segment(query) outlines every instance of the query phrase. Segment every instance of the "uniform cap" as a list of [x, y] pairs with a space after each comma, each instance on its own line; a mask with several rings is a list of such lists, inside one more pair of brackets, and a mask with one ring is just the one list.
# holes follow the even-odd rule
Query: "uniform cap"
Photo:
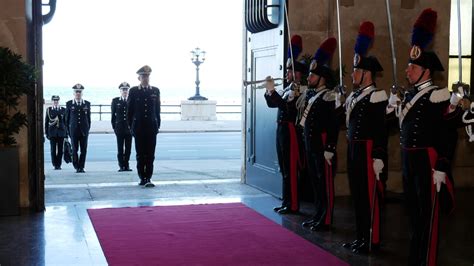
[[148, 66], [148, 65], [146, 65], [142, 67], [137, 71], [138, 76], [139, 75], [150, 75], [150, 74], [152, 71], [151, 67]]
[[302, 63], [297, 61], [298, 58], [301, 53], [303, 48], [302, 37], [299, 35], [294, 35], [291, 39], [291, 51], [289, 46], [288, 46], [286, 69], [287, 67], [287, 70], [293, 69], [292, 63], [292, 56], [293, 54], [294, 64], [294, 70], [299, 72], [303, 72], [307, 71], [306, 69], [306, 65]]
[[119, 86], [118, 88], [122, 90], [126, 90], [130, 89], [130, 87], [129, 83], [125, 82], [122, 82]]
[[410, 51], [410, 63], [418, 65], [431, 71], [444, 71], [444, 68], [435, 52], [431, 51], [427, 51], [426, 49], [431, 42], [434, 36], [437, 18], [437, 12], [430, 8], [423, 10], [417, 19], [413, 27], [412, 36], [411, 41], [412, 47]]
[[71, 88], [74, 90], [84, 90], [84, 86], [78, 83], [78, 84], [75, 85]]
[[354, 48], [354, 54], [353, 67], [355, 68], [367, 70], [373, 73], [383, 71], [383, 69], [379, 62], [377, 58], [373, 56], [367, 56], [368, 50], [372, 46], [375, 33], [375, 28], [373, 23], [369, 21], [363, 21], [360, 26], [358, 34]]
[[333, 55], [337, 45], [337, 41], [334, 37], [330, 37], [323, 42], [316, 52], [311, 63], [310, 68], [310, 73], [318, 75], [325, 78], [328, 85], [335, 84], [335, 79], [334, 74], [332, 70], [328, 64], [331, 59]]

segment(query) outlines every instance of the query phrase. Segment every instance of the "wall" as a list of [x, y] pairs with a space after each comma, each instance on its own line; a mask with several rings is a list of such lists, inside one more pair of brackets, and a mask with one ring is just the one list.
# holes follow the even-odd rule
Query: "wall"
[[[388, 91], [392, 84], [392, 65], [389, 35], [385, 1], [361, 0], [341, 0], [340, 14], [341, 20], [342, 46], [342, 60], [346, 73], [344, 83], [348, 88], [352, 87], [350, 74], [352, 70], [353, 54], [353, 49], [359, 26], [361, 21], [369, 20], [375, 24], [375, 34], [374, 45], [369, 53], [377, 57], [385, 70], [381, 76], [377, 77], [377, 86]], [[397, 66], [397, 79], [400, 85], [407, 86], [404, 71], [408, 63], [412, 28], [416, 19], [423, 9], [430, 7], [438, 12], [438, 21], [433, 46], [445, 68], [448, 68], [450, 1], [422, 0], [391, 0], [392, 25], [395, 45]], [[314, 55], [321, 42], [329, 36], [337, 37], [337, 21], [335, 1], [291, 0], [289, 4], [289, 17], [291, 34], [300, 34], [303, 38], [303, 54]], [[474, 186], [474, 182], [467, 173], [474, 169], [474, 145], [467, 143], [464, 132], [460, 130], [455, 171], [456, 186]], [[400, 168], [400, 149], [398, 133], [391, 133], [389, 148], [389, 176], [388, 189], [395, 191], [402, 191], [402, 186]], [[345, 130], [339, 136], [338, 151], [339, 155], [338, 168], [339, 173], [336, 179], [336, 192], [340, 195], [349, 193], [347, 181], [345, 156], [346, 152]], [[436, 74], [435, 80], [438, 85], [446, 87], [448, 72]], [[332, 64], [335, 69], [338, 64], [338, 54], [337, 49]]]
[[[27, 25], [25, 15], [25, 1], [5, 0], [0, 0], [0, 46], [8, 47], [13, 51], [22, 55], [26, 59], [27, 45]], [[29, 207], [29, 194], [28, 171], [28, 145], [27, 132], [26, 128], [23, 128], [17, 138], [19, 148], [20, 160], [20, 203], [21, 207]], [[20, 106], [20, 110], [26, 114], [27, 109], [27, 101], [25, 96], [21, 101]]]

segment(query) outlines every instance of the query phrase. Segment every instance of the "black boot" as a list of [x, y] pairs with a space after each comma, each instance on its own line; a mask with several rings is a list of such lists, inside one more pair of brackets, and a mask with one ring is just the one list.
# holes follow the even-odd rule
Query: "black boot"
[[326, 231], [330, 230], [331, 226], [327, 224], [326, 224], [323, 222], [317, 222], [311, 225], [310, 230], [315, 231]]
[[362, 239], [359, 243], [352, 248], [352, 252], [358, 254], [368, 254], [369, 250], [369, 246], [368, 242], [364, 239]]
[[357, 239], [351, 242], [344, 243], [342, 246], [345, 248], [352, 250], [355, 247], [359, 245], [362, 240], [361, 239]]
[[320, 219], [318, 218], [314, 215], [309, 219], [304, 221], [303, 221], [301, 225], [304, 227], [310, 227], [314, 224]]
[[151, 178], [149, 178], [145, 180], [147, 181], [146, 182], [144, 186], [146, 188], [151, 188], [156, 186], [151, 182]]
[[140, 178], [140, 181], [138, 185], [140, 186], [144, 186], [145, 185], [147, 180], [143, 178]]
[[282, 205], [283, 206], [278, 206], [273, 208], [273, 211], [277, 212], [281, 209], [285, 207]]

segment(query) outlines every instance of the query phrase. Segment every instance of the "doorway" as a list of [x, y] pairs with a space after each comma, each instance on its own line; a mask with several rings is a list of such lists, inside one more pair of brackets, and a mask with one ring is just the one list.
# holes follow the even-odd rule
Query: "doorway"
[[[136, 161], [133, 143], [130, 164], [133, 171], [118, 173], [117, 150], [115, 136], [111, 127], [110, 104], [113, 98], [120, 96], [118, 85], [125, 81], [133, 86], [138, 85], [136, 70], [146, 64], [152, 66], [151, 85], [161, 88], [162, 124], [157, 140], [154, 182], [188, 182], [195, 180], [241, 181], [241, 76], [242, 54], [242, 22], [243, 6], [240, 1], [233, 1], [218, 9], [214, 1], [157, 2], [148, 0], [132, 1], [78, 1], [57, 2], [54, 16], [50, 23], [43, 26], [43, 85], [44, 111], [51, 103], [52, 95], [60, 96], [60, 105], [65, 106], [66, 101], [73, 99], [72, 88], [77, 82], [84, 86], [83, 98], [91, 103], [91, 126], [84, 174], [76, 173], [72, 165], [62, 162], [62, 170], [54, 170], [51, 160], [49, 141], [45, 141], [43, 149], [46, 197], [48, 203], [48, 190], [54, 190], [54, 199], [68, 201], [91, 193], [90, 187], [137, 186]], [[201, 67], [199, 77], [202, 95], [217, 102], [216, 109], [217, 120], [205, 121], [180, 121], [180, 102], [195, 94], [195, 68], [189, 59], [189, 51], [197, 47], [206, 51], [206, 59]], [[57, 191], [63, 188], [84, 188], [83, 192], [77, 195]]]

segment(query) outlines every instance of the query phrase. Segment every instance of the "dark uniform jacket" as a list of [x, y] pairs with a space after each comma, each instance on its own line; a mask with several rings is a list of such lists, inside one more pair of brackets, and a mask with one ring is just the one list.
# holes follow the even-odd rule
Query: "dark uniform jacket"
[[91, 111], [90, 102], [83, 100], [77, 104], [75, 100], [71, 100], [66, 103], [66, 123], [68, 131], [69, 136], [73, 137], [76, 136], [87, 136], [89, 133], [91, 122]]
[[[421, 85], [406, 93], [402, 106], [400, 116], [400, 142], [403, 148], [408, 149], [412, 149], [434, 147], [438, 155], [435, 169], [439, 171], [447, 172], [452, 158], [448, 158], [448, 153], [450, 149], [449, 142], [445, 139], [448, 135], [450, 127], [446, 119], [446, 114], [449, 104], [450, 94], [447, 88], [442, 89], [433, 85], [429, 82]], [[416, 101], [412, 99], [417, 97]], [[419, 92], [419, 98], [417, 95]]]
[[122, 98], [123, 97], [117, 97], [112, 100], [111, 107], [111, 121], [115, 134], [120, 135], [127, 135], [131, 134], [127, 119], [127, 101]]
[[277, 122], [286, 122], [295, 123], [297, 115], [297, 111], [296, 106], [297, 97], [290, 96], [292, 92], [289, 87], [283, 91], [282, 95], [281, 95], [275, 91], [269, 96], [266, 92], [264, 95], [268, 107], [274, 108], [278, 108], [277, 118]]
[[[321, 148], [322, 144], [321, 136], [324, 132], [326, 135], [326, 144], [323, 148], [327, 151], [335, 152], [339, 129], [339, 123], [336, 118], [335, 105], [335, 94], [332, 90], [324, 89], [325, 91], [320, 94], [313, 103], [304, 122], [304, 129], [305, 143], [306, 147], [313, 151], [318, 151], [322, 152]], [[307, 91], [306, 105], [309, 105], [308, 101], [318, 92]]]
[[385, 120], [385, 111], [388, 99], [385, 91], [379, 90], [372, 86], [351, 93], [346, 102], [346, 115], [347, 137], [349, 141], [354, 141], [373, 140], [373, 145], [372, 156], [375, 158], [381, 159], [385, 157], [387, 144], [387, 128]]
[[53, 137], [65, 137], [67, 136], [65, 120], [66, 109], [64, 107], [60, 107], [58, 106], [57, 108], [53, 107], [48, 107], [46, 111], [45, 126], [45, 133], [48, 138]]
[[161, 110], [160, 95], [159, 89], [151, 86], [145, 89], [140, 86], [135, 86], [130, 89], [127, 101], [128, 110], [127, 119], [133, 136], [144, 134], [157, 134], [161, 124], [161, 119], [160, 114]]

